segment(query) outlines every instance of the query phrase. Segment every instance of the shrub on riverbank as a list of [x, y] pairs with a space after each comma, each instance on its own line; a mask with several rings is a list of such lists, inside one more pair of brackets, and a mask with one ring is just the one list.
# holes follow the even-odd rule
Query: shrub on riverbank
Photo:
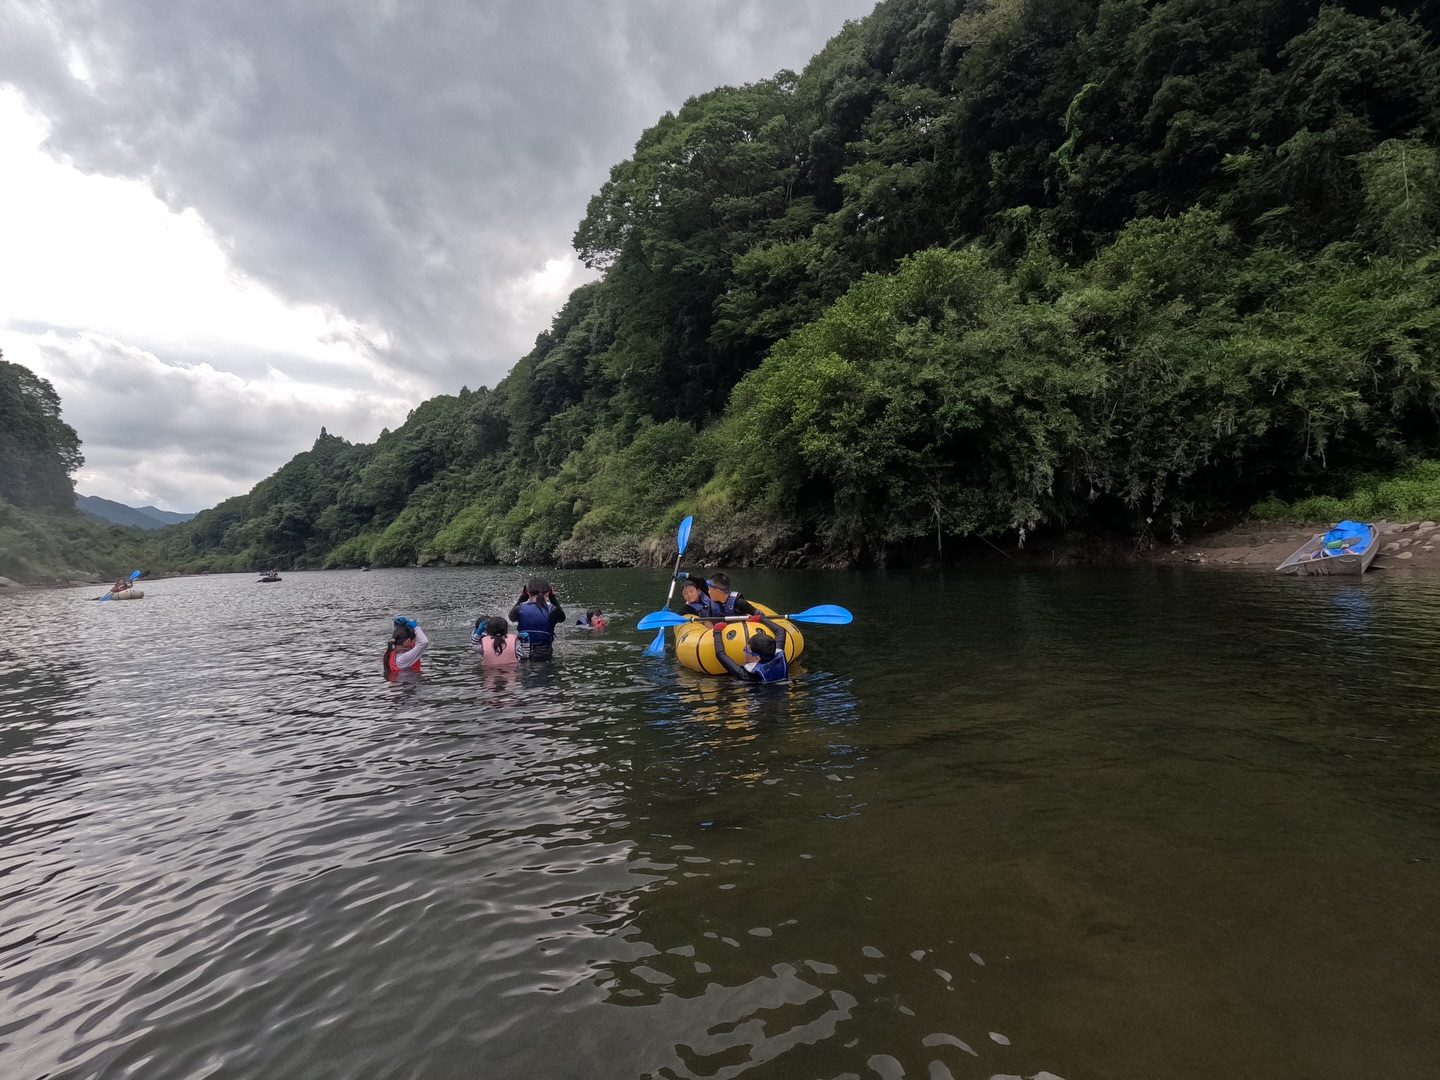
[[1266, 521], [1331, 522], [1345, 519], [1405, 521], [1418, 520], [1440, 520], [1440, 461], [1430, 460], [1393, 475], [1366, 474], [1355, 477], [1340, 494], [1318, 495], [1289, 502], [1272, 497], [1252, 507], [1251, 517]]

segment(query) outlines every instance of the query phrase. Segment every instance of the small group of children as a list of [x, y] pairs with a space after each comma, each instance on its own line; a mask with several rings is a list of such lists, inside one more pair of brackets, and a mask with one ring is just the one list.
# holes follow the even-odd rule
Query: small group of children
[[[682, 598], [687, 610], [703, 619], [714, 619], [715, 655], [731, 675], [748, 681], [779, 682], [789, 676], [785, 651], [786, 630], [758, 611], [730, 586], [729, 576], [718, 572], [706, 577], [681, 571], [674, 576], [682, 583]], [[566, 618], [550, 583], [538, 576], [527, 581], [507, 619], [496, 614], [478, 618], [470, 639], [484, 666], [511, 666], [521, 660], [547, 661], [553, 658], [554, 628]], [[413, 618], [397, 617], [385, 657], [385, 674], [390, 678], [402, 671], [418, 671], [428, 640]], [[763, 625], [770, 633], [758, 629], [748, 637], [745, 650], [748, 661], [742, 665], [727, 657], [720, 637], [724, 620], [744, 616]], [[607, 626], [602, 610], [593, 607], [576, 620], [576, 625], [597, 629]]]

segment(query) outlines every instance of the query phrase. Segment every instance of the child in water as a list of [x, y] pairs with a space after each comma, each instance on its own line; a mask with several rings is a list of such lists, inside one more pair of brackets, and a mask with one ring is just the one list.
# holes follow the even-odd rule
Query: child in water
[[593, 609], [588, 609], [584, 616], [578, 617], [575, 624], [594, 628], [603, 628], [608, 624], [601, 609], [595, 608]]
[[420, 658], [428, 645], [428, 639], [415, 620], [404, 617], [396, 617], [393, 621], [392, 637], [387, 647], [384, 659], [385, 676], [392, 679], [402, 672], [411, 671], [420, 672]]
[[758, 622], [769, 629], [774, 637], [759, 630], [749, 636], [744, 651], [747, 663], [741, 665], [726, 655], [723, 638], [723, 624], [716, 623], [713, 630], [715, 655], [717, 659], [730, 675], [747, 681], [766, 682], [785, 681], [788, 677], [788, 661], [785, 654], [787, 631], [765, 615], [752, 615], [749, 621]]
[[517, 636], [509, 633], [509, 622], [499, 615], [486, 617], [478, 621], [472, 639], [483, 667], [510, 666], [516, 664], [518, 659], [516, 651]]
[[567, 619], [551, 585], [546, 579], [537, 577], [531, 579], [522, 589], [516, 604], [509, 614], [510, 620], [516, 624], [518, 636], [522, 639], [519, 648], [520, 658], [535, 661], [550, 661], [553, 657], [553, 645], [556, 626]]

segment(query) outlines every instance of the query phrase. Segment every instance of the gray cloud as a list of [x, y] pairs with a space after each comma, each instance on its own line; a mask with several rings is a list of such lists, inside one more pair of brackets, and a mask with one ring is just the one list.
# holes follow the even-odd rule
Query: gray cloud
[[[341, 437], [356, 431], [372, 434], [406, 408], [377, 385], [330, 390], [323, 398], [292, 396], [288, 380], [267, 383], [218, 370], [201, 357], [161, 358], [133, 346], [94, 336], [50, 333], [36, 342], [43, 367], [63, 402], [62, 418], [82, 434], [86, 463], [77, 486], [86, 492], [156, 504], [177, 511], [199, 510], [245, 490], [312, 443], [322, 427]], [[264, 355], [240, 366], [266, 367]]]
[[[642, 129], [695, 93], [801, 66], [845, 21], [869, 10], [864, 0], [820, 0], [782, 5], [720, 2], [598, 4], [578, 2], [401, 5], [389, 2], [154, 5], [137, 0], [40, 5], [22, 0], [0, 26], [5, 71], [54, 123], [50, 144], [87, 170], [148, 178], [173, 206], [193, 206], [231, 243], [236, 264], [291, 300], [327, 303], [393, 334], [395, 357], [420, 365], [434, 391], [498, 379], [543, 327], [514, 326], [497, 300], [504, 285], [568, 250], [570, 235], [610, 165], [627, 156]], [[93, 90], [66, 70], [77, 55], [91, 72]]]
[[[543, 305], [516, 303], [515, 285], [556, 257], [573, 258], [568, 244], [589, 199], [647, 126], [694, 94], [800, 67], [849, 19], [867, 15], [874, 0], [677, 0], [599, 4], [577, 0], [406, 5], [390, 0], [159, 5], [140, 0], [14, 0], [0, 7], [0, 72], [52, 123], [48, 149], [87, 172], [145, 179], [173, 208], [194, 207], [226, 244], [234, 266], [290, 302], [321, 304], [389, 336], [375, 356], [424, 395], [495, 383], [529, 347], [564, 297]], [[123, 385], [108, 384], [99, 368], [85, 378], [54, 378], [90, 461], [119, 471], [130, 452], [160, 458], [183, 446], [207, 478], [202, 490], [229, 495], [245, 489], [307, 445], [321, 424], [365, 439], [402, 412], [390, 388], [297, 358], [254, 354], [185, 356], [157, 326], [153, 338], [106, 347], [151, 353], [159, 365], [129, 363]], [[226, 369], [251, 377], [268, 366], [310, 383], [332, 379], [344, 391], [333, 406], [271, 403], [268, 409], [223, 401]], [[109, 394], [130, 395], [139, 380], [152, 409], [148, 424], [111, 413]], [[67, 346], [47, 353], [47, 364], [75, 369], [83, 326], [58, 329]], [[204, 378], [182, 374], [203, 360], [218, 369]]]

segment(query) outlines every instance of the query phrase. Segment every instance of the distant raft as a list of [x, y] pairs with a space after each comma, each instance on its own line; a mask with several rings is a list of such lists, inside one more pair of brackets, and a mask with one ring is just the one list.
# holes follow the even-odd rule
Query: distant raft
[[140, 599], [145, 596], [143, 590], [136, 588], [131, 588], [116, 592], [112, 592], [108, 594], [110, 600]]
[[[676, 655], [682, 664], [700, 673], [715, 675], [727, 674], [716, 655], [713, 632], [710, 624], [697, 619], [676, 628]], [[725, 624], [722, 631], [725, 653], [739, 664], [748, 662], [743, 650], [750, 635], [757, 629], [764, 629], [760, 624], [738, 621]], [[751, 601], [754, 607], [768, 616], [778, 625], [786, 630], [785, 656], [792, 664], [804, 649], [804, 638], [799, 628], [791, 621], [776, 617], [774, 610], [762, 604]]]

